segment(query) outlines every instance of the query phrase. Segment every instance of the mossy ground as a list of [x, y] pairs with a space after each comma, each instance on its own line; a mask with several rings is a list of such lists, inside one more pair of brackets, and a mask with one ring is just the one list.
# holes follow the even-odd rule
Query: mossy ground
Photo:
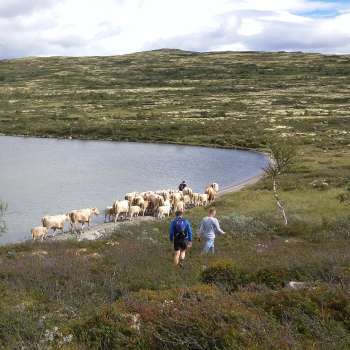
[[[167, 236], [168, 221], [132, 225], [118, 230], [110, 238], [93, 242], [61, 242], [29, 243], [0, 247], [0, 347], [6, 349], [44, 349], [51, 348], [78, 349], [236, 349], [347, 349], [350, 345], [349, 302], [350, 272], [350, 228], [349, 205], [337, 200], [349, 181], [350, 162], [349, 139], [349, 56], [326, 56], [310, 54], [264, 53], [228, 53], [200, 54], [175, 51], [160, 51], [150, 53], [104, 58], [36, 58], [0, 62], [1, 97], [0, 128], [6, 134], [120, 139], [186, 143], [226, 147], [240, 146], [264, 149], [268, 139], [276, 136], [295, 142], [299, 159], [293, 170], [280, 179], [282, 197], [291, 223], [285, 228], [273, 200], [270, 180], [264, 179], [253, 187], [221, 197], [215, 204], [226, 235], [217, 238], [215, 257], [200, 256], [201, 245], [196, 241], [188, 256], [184, 269], [174, 269], [171, 259], [172, 249]], [[197, 207], [186, 214], [196, 228], [206, 209]], [[286, 286], [291, 279], [306, 282], [306, 289], [290, 290]]]

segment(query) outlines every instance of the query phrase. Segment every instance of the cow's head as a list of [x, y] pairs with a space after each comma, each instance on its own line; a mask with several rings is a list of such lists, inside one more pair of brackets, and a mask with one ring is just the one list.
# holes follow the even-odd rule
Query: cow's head
[[91, 211], [93, 214], [98, 215], [101, 213], [99, 211], [98, 208], [92, 208]]

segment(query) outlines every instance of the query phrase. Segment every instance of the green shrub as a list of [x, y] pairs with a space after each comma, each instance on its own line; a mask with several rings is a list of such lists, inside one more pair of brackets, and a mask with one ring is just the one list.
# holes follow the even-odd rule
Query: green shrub
[[264, 267], [253, 270], [244, 269], [226, 261], [219, 261], [206, 268], [201, 274], [201, 281], [208, 284], [214, 284], [230, 292], [236, 291], [240, 287], [244, 287], [250, 284], [261, 285], [271, 289], [279, 289], [285, 287], [289, 281], [300, 281], [311, 282], [322, 281], [336, 283], [341, 283], [345, 277], [343, 271], [333, 271], [331, 266], [324, 264], [313, 264], [298, 266], [281, 267], [275, 266]]
[[129, 295], [113, 305], [108, 311], [104, 309], [89, 319], [75, 323], [74, 327], [77, 343], [91, 349], [167, 349], [201, 350], [208, 349], [293, 349], [305, 348], [346, 349], [350, 343], [349, 327], [350, 305], [348, 292], [323, 286], [317, 288], [301, 290], [291, 290], [285, 289], [275, 292], [250, 293], [242, 292], [230, 295], [212, 287], [204, 286], [198, 286], [191, 288], [166, 290], [161, 292], [143, 291]]
[[221, 219], [223, 225], [227, 231], [239, 235], [243, 238], [250, 238], [254, 236], [273, 232], [274, 225], [268, 222], [267, 218], [261, 218], [236, 214], [232, 215], [226, 216]]
[[[210, 349], [239, 349], [253, 346], [254, 342], [267, 344], [267, 339], [259, 327], [260, 320], [255, 316], [253, 312], [238, 304], [227, 296], [223, 295], [216, 289], [198, 286], [190, 289], [172, 289], [158, 293], [147, 291], [136, 293], [115, 304], [109, 313], [107, 319], [105, 310], [74, 327], [77, 338], [79, 344], [83, 344], [90, 349], [116, 349], [120, 348], [129, 349], [153, 349], [157, 350], [172, 349], [197, 350]], [[270, 336], [274, 337], [275, 330], [266, 323], [266, 327], [270, 330]], [[137, 314], [137, 324], [132, 322], [127, 325], [128, 316], [135, 320]], [[125, 329], [134, 329], [130, 333], [127, 341]], [[124, 322], [121, 326], [120, 322]]]
[[[340, 344], [342, 336], [346, 340], [346, 344], [349, 344], [350, 310], [350, 299], [348, 293], [340, 289], [334, 289], [323, 286], [317, 288], [301, 290], [282, 290], [277, 293], [267, 293], [263, 295], [256, 294], [251, 301], [259, 308], [262, 308], [278, 322], [287, 324], [292, 328], [292, 332], [302, 338], [319, 339], [325, 339], [325, 334], [328, 334], [327, 342], [335, 347], [341, 348]], [[338, 345], [330, 343], [335, 340]]]
[[209, 284], [214, 284], [218, 286], [223, 287], [228, 290], [231, 291], [237, 290], [239, 287], [245, 285], [250, 282], [250, 279], [248, 273], [239, 268], [232, 263], [224, 260], [215, 263], [207, 268], [202, 272], [201, 277], [202, 282]]
[[105, 308], [94, 316], [85, 321], [73, 323], [72, 328], [73, 333], [78, 342], [84, 344], [88, 345], [90, 349], [113, 349], [132, 348], [138, 343], [138, 333], [128, 324], [126, 315], [114, 311], [113, 308]]

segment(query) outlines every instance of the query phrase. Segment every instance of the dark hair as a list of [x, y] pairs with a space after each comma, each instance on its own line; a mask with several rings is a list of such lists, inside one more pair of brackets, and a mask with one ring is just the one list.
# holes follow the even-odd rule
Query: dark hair
[[175, 212], [175, 214], [177, 217], [183, 215], [183, 211], [179, 210]]

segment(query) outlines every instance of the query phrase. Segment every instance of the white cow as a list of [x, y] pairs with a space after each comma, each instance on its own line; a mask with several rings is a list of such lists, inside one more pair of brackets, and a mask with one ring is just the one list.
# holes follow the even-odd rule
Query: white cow
[[43, 240], [47, 238], [48, 232], [48, 228], [46, 227], [40, 226], [36, 226], [38, 227], [34, 227], [31, 231], [32, 239], [35, 240], [39, 239]]
[[69, 213], [69, 214], [71, 225], [71, 231], [76, 230], [76, 226], [79, 222], [82, 225], [81, 230], [83, 230], [86, 222], [88, 224], [88, 228], [90, 226], [90, 222], [93, 215], [99, 215], [100, 213], [98, 209], [96, 208], [87, 208], [85, 209], [74, 210]]
[[198, 193], [193, 193], [192, 197], [192, 201], [193, 205], [197, 207], [198, 206], [200, 205], [200, 194]]
[[108, 218], [109, 223], [111, 221], [111, 217], [114, 215], [113, 208], [112, 206], [108, 206], [107, 208], [106, 206], [105, 213], [105, 217], [104, 222], [107, 222], [107, 216]]
[[190, 206], [192, 201], [190, 195], [186, 194], [185, 196], [184, 194], [183, 201], [186, 207]]
[[211, 186], [215, 191], [217, 194], [219, 191], [219, 184], [214, 182], [214, 183], [211, 184]]
[[118, 200], [114, 202], [113, 207], [114, 216], [114, 221], [117, 222], [120, 215], [125, 215], [125, 218], [128, 214], [129, 210], [129, 201], [127, 200]]
[[132, 203], [134, 199], [134, 198], [138, 196], [138, 193], [136, 192], [130, 192], [132, 193], [127, 193], [125, 196], [125, 200], [127, 200], [131, 205]]
[[177, 211], [184, 212], [185, 210], [185, 205], [183, 201], [179, 201], [179, 203], [178, 201], [174, 207], [174, 211], [176, 212]]
[[44, 216], [41, 220], [42, 226], [47, 228], [48, 229], [53, 229], [54, 234], [57, 229], [58, 229], [62, 231], [63, 232], [64, 227], [64, 223], [70, 219], [69, 216], [69, 214], [65, 214], [63, 215], [58, 215], [48, 216], [50, 215]]
[[139, 216], [142, 212], [142, 211], [141, 207], [137, 205], [132, 205], [134, 206], [130, 206], [129, 211], [129, 215], [130, 219], [131, 219], [136, 216]]
[[202, 206], [206, 206], [208, 203], [208, 195], [206, 194], [200, 194], [199, 197], [199, 201]]
[[210, 186], [205, 190], [205, 194], [209, 195], [208, 196], [208, 202], [210, 203], [214, 201], [215, 199], [216, 192], [212, 186]]
[[170, 215], [171, 207], [168, 205], [163, 205], [158, 208], [157, 217], [158, 219], [162, 219], [166, 216], [169, 216]]

